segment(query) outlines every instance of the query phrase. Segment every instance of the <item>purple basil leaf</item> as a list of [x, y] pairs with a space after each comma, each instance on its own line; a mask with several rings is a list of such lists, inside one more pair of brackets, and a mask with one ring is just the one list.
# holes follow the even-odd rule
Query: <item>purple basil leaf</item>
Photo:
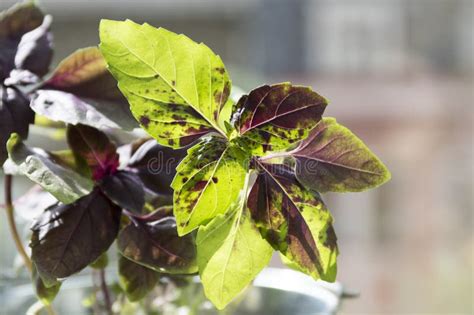
[[73, 94], [54, 90], [38, 90], [34, 95], [31, 102], [31, 108], [37, 113], [55, 121], [60, 121], [74, 125], [79, 124], [88, 125], [96, 128], [103, 129], [109, 128], [131, 130], [138, 126], [137, 122], [133, 117], [127, 104], [115, 103], [114, 104], [104, 101], [95, 101], [91, 99], [82, 99]]
[[336, 260], [338, 253], [336, 238], [332, 224], [333, 220], [329, 212], [317, 193], [305, 189], [296, 179], [292, 170], [282, 165], [270, 165], [257, 162], [257, 168], [259, 172], [257, 179], [250, 192], [247, 204], [253, 219], [259, 227], [263, 237], [291, 263], [295, 268], [308, 274], [315, 278], [334, 282], [336, 273]]
[[245, 141], [255, 155], [262, 155], [267, 151], [274, 151], [287, 149], [292, 144], [303, 139], [308, 135], [310, 130], [319, 122], [327, 104], [327, 100], [310, 89], [312, 88], [300, 86], [294, 86], [289, 83], [281, 83], [270, 86], [265, 85], [253, 90], [249, 94], [242, 97], [236, 106], [236, 111], [233, 115], [232, 121]]
[[44, 18], [42, 25], [31, 31], [23, 35], [19, 43], [15, 57], [15, 68], [28, 70], [40, 76], [44, 76], [48, 71], [53, 56], [52, 41], [52, 35], [49, 30], [52, 20], [52, 16], [48, 15]]
[[118, 264], [119, 266], [119, 282], [130, 302], [138, 301], [145, 297], [150, 291], [154, 289], [158, 282], [160, 277], [159, 273], [149, 268], [145, 267], [130, 260], [121, 255], [120, 255]]
[[169, 216], [153, 221], [146, 219], [135, 219], [123, 229], [120, 232], [118, 238], [118, 247], [121, 254], [135, 262], [159, 272], [171, 273], [188, 274], [197, 272], [196, 255], [196, 249], [193, 235], [189, 234], [182, 237], [178, 236], [174, 217]]
[[3, 81], [14, 67], [14, 59], [18, 44], [24, 34], [40, 26], [43, 20], [44, 16], [40, 9], [36, 5], [33, 1], [24, 1], [26, 2], [19, 3], [7, 10], [0, 12], [0, 81]]
[[100, 188], [105, 195], [117, 205], [124, 209], [137, 213], [141, 213], [145, 202], [143, 185], [138, 175], [125, 171], [120, 171], [112, 175], [103, 178], [99, 185]]
[[6, 145], [11, 133], [18, 133], [22, 139], [27, 139], [29, 128], [29, 124], [34, 122], [34, 112], [30, 109], [28, 100], [21, 92], [14, 88], [0, 86], [0, 164], [2, 166], [8, 156], [6, 150]]
[[296, 160], [296, 175], [299, 181], [308, 188], [321, 192], [333, 191], [338, 192], [356, 192], [366, 190], [381, 185], [390, 179], [390, 173], [384, 165], [370, 150], [367, 146], [348, 129], [338, 123], [332, 118], [324, 118], [306, 139], [302, 141], [296, 149], [287, 153]]
[[119, 228], [121, 213], [121, 209], [109, 201], [97, 188], [92, 193], [81, 198], [71, 204], [54, 206], [47, 209], [35, 222], [32, 227], [33, 234], [30, 245], [32, 249], [32, 259], [40, 273], [58, 279], [67, 277], [80, 271], [96, 260], [103, 253], [107, 250], [116, 238]]
[[128, 103], [123, 95], [118, 89], [116, 81], [107, 69], [105, 60], [97, 47], [87, 47], [76, 51], [67, 57], [59, 64], [45, 84], [45, 88], [50, 89], [54, 89], [68, 92], [80, 97], [105, 100], [119, 101], [128, 107]]
[[73, 153], [86, 161], [92, 172], [92, 178], [97, 181], [116, 172], [119, 164], [119, 157], [116, 151], [116, 146], [109, 139], [106, 134], [92, 127], [78, 124], [77, 126], [68, 125], [67, 134], [68, 143]]
[[11, 40], [17, 40], [19, 41], [24, 34], [36, 28], [41, 25], [44, 18], [42, 11], [37, 7], [34, 1], [24, 1], [13, 6], [7, 10], [0, 12], [0, 38], [7, 38]]
[[128, 163], [128, 167], [138, 175], [145, 186], [145, 188], [157, 194], [164, 194], [169, 195], [173, 193], [173, 191], [170, 186], [173, 179], [176, 173], [176, 167], [186, 155], [187, 148], [177, 149], [175, 150], [169, 147], [162, 146], [154, 140], [149, 140], [141, 145], [133, 154]]

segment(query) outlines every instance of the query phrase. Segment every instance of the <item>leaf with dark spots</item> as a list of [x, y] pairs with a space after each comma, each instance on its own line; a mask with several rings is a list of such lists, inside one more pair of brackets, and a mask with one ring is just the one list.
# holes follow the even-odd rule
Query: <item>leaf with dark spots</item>
[[69, 124], [67, 131], [67, 137], [70, 148], [78, 156], [86, 161], [92, 172], [93, 179], [97, 181], [116, 172], [119, 165], [119, 157], [116, 151], [116, 147], [109, 139], [106, 134], [92, 127], [81, 125], [74, 126]]
[[[102, 20], [100, 26], [101, 51], [120, 89], [129, 101], [134, 116], [139, 120], [142, 116], [149, 117], [144, 126], [147, 132], [164, 145], [178, 147], [191, 143], [189, 139], [183, 143], [180, 138], [193, 136], [193, 141], [205, 134], [213, 131], [225, 134], [219, 125], [219, 114], [230, 94], [231, 82], [220, 57], [212, 52], [206, 45], [197, 43], [183, 35], [179, 35], [161, 28], [155, 28], [147, 24], [139, 25], [129, 20], [125, 21]], [[176, 113], [170, 104], [175, 104], [180, 108], [178, 113], [182, 118], [177, 121], [171, 116]], [[157, 111], [147, 113], [149, 109], [156, 109]], [[192, 113], [184, 110], [193, 109]], [[187, 123], [181, 127], [182, 122]]]
[[141, 213], [145, 202], [143, 185], [138, 175], [125, 171], [119, 171], [114, 174], [107, 176], [100, 181], [99, 187], [106, 196], [117, 205], [124, 209], [137, 213]]
[[47, 15], [40, 26], [29, 32], [24, 34], [19, 42], [15, 58], [15, 67], [18, 69], [22, 69], [27, 70], [41, 77], [47, 73], [53, 56], [52, 41], [52, 35], [50, 31], [50, 27], [52, 20], [51, 16]]
[[143, 184], [145, 189], [149, 190], [156, 194], [170, 195], [174, 192], [170, 186], [176, 172], [176, 168], [180, 162], [186, 155], [186, 149], [179, 149], [175, 150], [161, 145], [154, 140], [149, 140], [138, 147], [128, 162], [128, 168], [139, 176]]
[[238, 147], [218, 137], [208, 137], [188, 150], [188, 153], [176, 169], [177, 173], [171, 185], [174, 190], [174, 211], [178, 224], [178, 233], [183, 235], [192, 231], [201, 225], [206, 223], [219, 214], [225, 213], [230, 205], [236, 200], [240, 191], [244, 185], [245, 177], [248, 170], [248, 155]]
[[30, 148], [25, 145], [17, 134], [12, 134], [7, 144], [10, 158], [13, 163], [17, 166], [19, 171], [31, 180], [39, 185], [49, 192], [60, 201], [64, 203], [70, 203], [85, 195], [89, 194], [93, 187], [93, 183], [90, 179], [83, 176], [64, 164], [57, 163], [57, 157], [44, 150], [37, 148]]
[[151, 99], [143, 98], [137, 95], [122, 89], [122, 91], [131, 104], [139, 103], [144, 106], [131, 107], [133, 115], [136, 117], [141, 126], [161, 144], [167, 146], [175, 148], [180, 148], [188, 145], [205, 135], [215, 130], [192, 108], [186, 105], [171, 103], [158, 102]]
[[254, 221], [259, 228], [263, 236], [275, 249], [279, 251], [299, 270], [315, 278], [334, 282], [336, 274], [336, 260], [338, 253], [335, 234], [332, 225], [333, 221], [332, 217], [318, 194], [305, 189], [296, 179], [292, 170], [282, 165], [271, 165], [257, 162], [257, 168], [259, 172], [257, 179], [250, 192], [248, 199], [248, 206]]
[[152, 269], [145, 267], [130, 260], [121, 255], [120, 255], [118, 264], [119, 268], [119, 282], [129, 301], [133, 302], [138, 301], [145, 297], [157, 284], [160, 278], [160, 274]]
[[79, 199], [71, 204], [54, 206], [49, 208], [39, 217], [35, 221], [32, 227], [33, 234], [30, 245], [32, 249], [32, 260], [40, 273], [59, 279], [67, 277], [80, 271], [99, 258], [110, 246], [116, 238], [119, 228], [121, 213], [121, 209], [109, 201], [99, 190], [95, 189], [92, 193]]
[[[87, 47], [76, 51], [61, 61], [45, 84], [45, 89], [55, 89], [71, 93], [79, 97], [106, 100], [119, 101], [127, 105], [125, 99], [117, 87], [117, 83], [110, 73], [107, 69], [105, 60], [97, 47]], [[115, 105], [109, 104], [111, 106]]]
[[384, 165], [370, 150], [366, 145], [349, 130], [336, 122], [334, 118], [325, 118], [318, 124], [309, 137], [302, 141], [297, 148], [288, 154], [296, 160], [296, 175], [299, 181], [307, 187], [320, 192], [332, 191], [339, 192], [354, 192], [366, 190], [381, 185], [390, 179], [390, 173]]
[[307, 87], [299, 86], [294, 86], [289, 83], [281, 83], [270, 86], [265, 85], [253, 90], [249, 94], [242, 97], [236, 106], [236, 111], [233, 115], [233, 122], [240, 134], [247, 142], [254, 155], [263, 155], [267, 151], [278, 151], [286, 149], [294, 143], [304, 139], [320, 120], [327, 104], [327, 100]]
[[159, 272], [178, 274], [189, 274], [197, 272], [196, 256], [196, 252], [193, 235], [187, 235], [183, 237], [178, 236], [176, 228], [176, 222], [173, 217], [169, 216], [154, 221], [141, 219], [135, 219], [123, 229], [120, 232], [118, 238], [118, 247], [121, 254], [135, 262]]
[[131, 130], [137, 127], [138, 125], [135, 119], [132, 115], [127, 104], [115, 103], [111, 103], [104, 101], [95, 101], [91, 99], [82, 99], [72, 94], [60, 91], [50, 90], [38, 90], [33, 96], [31, 102], [31, 108], [37, 113], [54, 121], [59, 121], [74, 125], [81, 124], [101, 129], [109, 128]]

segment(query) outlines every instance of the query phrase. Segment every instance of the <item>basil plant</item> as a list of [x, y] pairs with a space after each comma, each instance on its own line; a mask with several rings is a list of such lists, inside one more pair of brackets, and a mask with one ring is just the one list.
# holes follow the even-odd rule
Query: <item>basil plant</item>
[[[102, 20], [100, 24], [100, 46], [79, 49], [61, 62], [54, 71], [48, 72], [52, 54], [51, 17], [43, 14], [33, 2], [23, 2], [0, 15], [0, 95], [0, 163], [4, 163], [6, 185], [11, 185], [11, 174], [22, 174], [58, 200], [35, 218], [31, 229], [31, 257], [25, 257], [25, 266], [29, 264], [38, 297], [47, 306], [54, 299], [65, 279], [89, 266], [101, 270], [107, 266], [107, 253], [116, 242], [120, 289], [130, 301], [140, 301], [165, 278], [171, 279], [198, 274], [206, 296], [219, 309], [223, 309], [250, 284], [277, 250], [285, 264], [318, 280], [332, 281], [336, 280], [338, 248], [332, 217], [321, 196], [325, 192], [358, 192], [379, 186], [389, 180], [390, 174], [381, 161], [352, 132], [332, 118], [322, 117], [328, 101], [310, 88], [287, 82], [257, 87], [238, 99], [231, 99], [232, 84], [224, 63], [210, 48], [183, 35], [149, 25], [125, 21]], [[68, 148], [60, 151], [49, 151], [23, 143], [33, 122], [63, 131]], [[7, 209], [13, 209], [11, 198], [7, 193]]]

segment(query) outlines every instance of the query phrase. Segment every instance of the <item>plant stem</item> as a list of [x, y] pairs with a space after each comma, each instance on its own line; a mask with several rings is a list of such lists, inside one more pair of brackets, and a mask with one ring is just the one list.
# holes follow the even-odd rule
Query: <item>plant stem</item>
[[112, 309], [112, 305], [110, 296], [106, 281], [105, 274], [105, 269], [100, 269], [99, 273], [100, 277], [100, 284], [105, 303], [106, 311], [109, 315], [111, 315], [113, 314]]
[[[12, 183], [13, 179], [12, 175], [4, 175], [5, 202], [5, 206], [7, 217], [7, 219], [11, 235], [14, 241], [16, 248], [18, 252], [22, 258], [25, 266], [31, 275], [32, 273], [32, 262], [25, 250], [15, 222], [14, 213], [14, 209], [12, 195]], [[55, 311], [51, 305], [46, 305], [44, 306], [47, 311], [49, 315], [56, 315]]]
[[5, 183], [4, 181], [5, 189], [5, 207], [10, 231], [18, 252], [22, 258], [25, 266], [31, 274], [32, 270], [32, 263], [29, 257], [24, 248], [20, 237], [17, 229], [14, 217], [14, 209], [12, 199], [12, 175], [5, 175]]

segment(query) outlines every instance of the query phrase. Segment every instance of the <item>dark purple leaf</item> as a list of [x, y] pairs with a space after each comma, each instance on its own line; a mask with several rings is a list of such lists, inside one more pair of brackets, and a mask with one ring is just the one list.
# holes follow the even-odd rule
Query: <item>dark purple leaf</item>
[[312, 276], [316, 279], [321, 279], [329, 281], [334, 281], [336, 273], [336, 259], [338, 252], [334, 230], [332, 225], [333, 219], [318, 194], [306, 189], [298, 183], [291, 169], [281, 165], [270, 165], [256, 162], [259, 173], [257, 179], [250, 192], [247, 205], [251, 212], [252, 217], [260, 229], [262, 235], [275, 249], [279, 251], [293, 264], [295, 268]]
[[50, 90], [38, 90], [34, 95], [31, 102], [31, 108], [37, 113], [55, 121], [61, 121], [72, 125], [81, 124], [101, 129], [109, 128], [131, 130], [139, 125], [132, 115], [127, 104], [114, 103], [114, 104], [104, 101], [95, 101], [91, 99], [82, 99], [73, 94], [60, 91]]
[[145, 267], [130, 260], [121, 255], [119, 256], [119, 281], [129, 301], [138, 301], [145, 297], [157, 284], [160, 277], [159, 273], [149, 268]]
[[297, 148], [289, 153], [296, 161], [296, 173], [298, 180], [308, 188], [321, 192], [331, 191], [342, 192], [354, 192], [361, 191], [376, 187], [384, 183], [390, 179], [390, 173], [380, 160], [374, 155], [366, 145], [349, 130], [336, 122], [334, 118], [326, 118], [320, 122], [307, 139], [303, 140]]
[[121, 253], [129, 259], [144, 266], [160, 272], [186, 274], [194, 273], [197, 271], [196, 256], [196, 251], [193, 234], [189, 234], [182, 237], [178, 236], [174, 217], [169, 216], [155, 220], [151, 217], [146, 219], [135, 219], [120, 232], [118, 238], [118, 247]]
[[103, 193], [108, 197], [116, 204], [122, 208], [137, 213], [141, 213], [145, 202], [143, 184], [138, 176], [138, 175], [125, 171], [121, 171], [103, 178], [99, 185]]
[[106, 134], [92, 127], [78, 124], [77, 126], [69, 125], [67, 131], [67, 137], [69, 145], [74, 154], [85, 160], [91, 169], [93, 179], [97, 181], [116, 172], [119, 164], [119, 157], [116, 151], [116, 147], [109, 139]]
[[121, 213], [121, 209], [109, 201], [97, 188], [92, 193], [81, 198], [71, 204], [54, 206], [49, 208], [36, 220], [32, 227], [33, 234], [30, 245], [32, 249], [32, 259], [41, 274], [60, 279], [78, 272], [99, 258], [99, 256], [107, 250], [116, 238], [119, 228]]
[[29, 107], [27, 98], [20, 92], [14, 88], [0, 86], [0, 165], [3, 165], [8, 156], [6, 148], [6, 144], [9, 138], [11, 133], [18, 133], [22, 138], [26, 138], [28, 136], [29, 124], [34, 122], [34, 112]]
[[64, 59], [58, 66], [51, 77], [46, 83], [45, 88], [52, 89], [56, 89], [68, 92], [81, 97], [105, 100], [109, 100], [120, 101], [128, 106], [126, 100], [117, 87], [117, 83], [106, 67], [106, 63], [102, 55], [97, 47], [87, 47], [76, 51]]
[[44, 16], [40, 9], [36, 5], [33, 1], [24, 1], [26, 2], [19, 3], [7, 10], [0, 13], [0, 81], [3, 81], [14, 67], [14, 59], [18, 44], [22, 36], [26, 33], [40, 26], [43, 20]]
[[166, 147], [159, 144], [154, 140], [149, 140], [141, 145], [134, 153], [128, 162], [128, 166], [139, 176], [146, 188], [157, 194], [172, 194], [173, 192], [170, 186], [173, 179], [176, 173], [176, 168], [179, 163], [186, 155], [186, 148], [179, 149], [175, 150], [169, 147]]
[[49, 31], [52, 20], [51, 16], [47, 15], [44, 19], [42, 25], [31, 31], [23, 35], [19, 43], [15, 57], [15, 68], [28, 70], [40, 76], [44, 76], [48, 71], [53, 56], [52, 41], [52, 35]]
[[249, 95], [246, 95], [241, 98], [236, 106], [236, 111], [233, 116], [233, 123], [252, 150], [254, 154], [261, 155], [268, 151], [282, 150], [288, 148], [291, 144], [303, 139], [307, 136], [310, 130], [319, 122], [327, 104], [327, 100], [307, 87], [299, 86], [294, 86], [289, 83], [281, 83], [270, 86], [265, 85], [251, 91]]

